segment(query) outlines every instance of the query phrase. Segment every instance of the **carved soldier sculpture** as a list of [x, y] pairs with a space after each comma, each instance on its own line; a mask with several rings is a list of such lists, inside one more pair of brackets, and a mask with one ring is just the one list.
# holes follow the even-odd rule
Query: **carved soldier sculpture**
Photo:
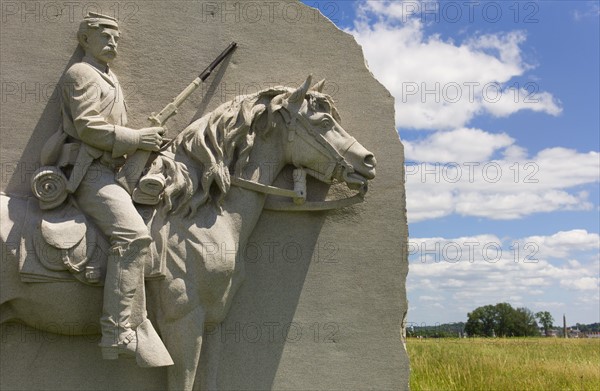
[[130, 194], [116, 182], [115, 174], [125, 161], [125, 157], [139, 149], [149, 151], [159, 151], [164, 129], [160, 127], [150, 127], [137, 130], [126, 127], [127, 119], [127, 109], [121, 88], [115, 75], [108, 66], [116, 56], [120, 33], [116, 19], [101, 14], [89, 13], [81, 23], [78, 33], [78, 39], [85, 52], [85, 57], [66, 71], [62, 92], [62, 123], [63, 131], [70, 142], [79, 143], [79, 150], [69, 183], [75, 184], [71, 190], [79, 207], [106, 236], [111, 246], [108, 260], [104, 291], [103, 314], [101, 319], [102, 337], [100, 345], [104, 359], [117, 359], [121, 354], [135, 356], [138, 343], [136, 332], [130, 323], [135, 294], [143, 294], [144, 262], [149, 255], [151, 239], [146, 225], [134, 206]]

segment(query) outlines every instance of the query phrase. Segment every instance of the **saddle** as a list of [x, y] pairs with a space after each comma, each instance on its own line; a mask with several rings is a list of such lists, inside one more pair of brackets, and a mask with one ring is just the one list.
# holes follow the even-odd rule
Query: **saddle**
[[[106, 266], [110, 245], [102, 233], [85, 216], [72, 202], [67, 202], [51, 210], [40, 210], [38, 200], [34, 198], [29, 198], [23, 225], [19, 254], [19, 268], [21, 280], [28, 283], [41, 282], [78, 281], [88, 285], [103, 286], [106, 272]], [[152, 256], [148, 258], [144, 268], [146, 280], [164, 278], [165, 250], [159, 253], [158, 249], [165, 249], [166, 234], [164, 230], [156, 235], [155, 240], [151, 245], [151, 252]]]
[[[22, 234], [19, 262], [20, 275], [23, 282], [71, 281], [76, 280], [89, 285], [103, 285], [106, 273], [106, 265], [110, 245], [102, 233], [83, 214], [69, 196], [78, 186], [91, 163], [101, 156], [103, 152], [92, 147], [75, 143], [66, 143], [68, 136], [60, 127], [54, 135], [50, 137], [42, 149], [40, 158], [42, 165], [33, 175], [31, 185], [35, 198], [29, 198]], [[146, 279], [164, 278], [165, 247], [167, 226], [154, 229], [154, 239], [150, 249], [151, 256], [144, 267]], [[79, 167], [67, 178], [62, 170], [70, 167]], [[149, 229], [153, 220], [148, 219]]]

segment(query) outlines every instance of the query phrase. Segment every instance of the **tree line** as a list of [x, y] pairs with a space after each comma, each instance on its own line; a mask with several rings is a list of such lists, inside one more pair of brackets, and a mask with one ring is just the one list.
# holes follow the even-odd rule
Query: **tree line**
[[[536, 315], [526, 307], [514, 308], [508, 303], [499, 303], [495, 305], [488, 305], [477, 308], [468, 314], [468, 319], [465, 327], [465, 331], [468, 336], [501, 337], [507, 337], [536, 336], [540, 335], [539, 327], [536, 319]], [[538, 313], [545, 323], [544, 328], [548, 327], [548, 329], [552, 327], [551, 315], [547, 313], [550, 319], [546, 319], [546, 313]]]
[[534, 313], [526, 307], [514, 308], [508, 303], [497, 303], [499, 304], [479, 307], [468, 314], [467, 322], [461, 322], [428, 326], [408, 323], [406, 331], [408, 337], [417, 337], [440, 338], [465, 336], [476, 337], [517, 337], [547, 335], [553, 328], [554, 319], [548, 311], [542, 311]]

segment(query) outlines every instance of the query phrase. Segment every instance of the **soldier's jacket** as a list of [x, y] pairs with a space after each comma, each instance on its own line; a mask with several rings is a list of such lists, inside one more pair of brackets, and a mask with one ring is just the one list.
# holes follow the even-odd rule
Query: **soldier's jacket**
[[123, 155], [133, 153], [136, 149], [139, 138], [137, 131], [126, 127], [127, 121], [127, 108], [122, 90], [116, 77], [112, 71], [108, 70], [91, 57], [84, 57], [82, 61], [71, 66], [65, 73], [62, 88], [62, 105], [63, 131], [73, 139], [86, 144], [88, 150], [95, 158], [102, 157], [103, 161], [116, 165], [122, 164], [124, 160]]

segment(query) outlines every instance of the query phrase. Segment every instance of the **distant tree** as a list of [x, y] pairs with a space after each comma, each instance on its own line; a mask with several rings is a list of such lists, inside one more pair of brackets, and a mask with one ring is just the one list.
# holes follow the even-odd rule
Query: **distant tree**
[[491, 305], [488, 305], [476, 308], [472, 313], [468, 313], [468, 319], [465, 328], [465, 332], [470, 336], [485, 336], [490, 337], [494, 335], [494, 330], [496, 323], [496, 314], [495, 307]]
[[465, 324], [462, 322], [455, 323], [437, 324], [430, 326], [423, 324], [420, 325], [416, 324], [407, 324], [407, 335], [410, 337], [444, 338], [456, 338], [463, 333]]
[[538, 326], [533, 313], [528, 308], [514, 308], [508, 303], [499, 303], [495, 305], [488, 305], [477, 308], [468, 314], [468, 319], [465, 328], [465, 332], [471, 336], [481, 336], [490, 337], [495, 335], [503, 337], [516, 336], [530, 336], [539, 335]]
[[521, 307], [516, 309], [515, 315], [514, 330], [516, 336], [539, 336], [539, 327], [536, 321], [535, 315], [532, 311], [525, 307]]
[[600, 332], [600, 323], [586, 324], [588, 325], [584, 324], [577, 323], [576, 325], [577, 329], [578, 329], [583, 332]]
[[497, 336], [502, 337], [510, 336], [514, 336], [514, 331], [516, 326], [517, 316], [514, 308], [510, 304], [506, 303], [498, 303], [494, 308], [496, 312], [496, 323], [494, 331]]
[[540, 311], [535, 314], [535, 317], [538, 319], [542, 326], [544, 330], [544, 335], [548, 335], [549, 331], [553, 326], [554, 319], [553, 318], [551, 314], [547, 311]]

